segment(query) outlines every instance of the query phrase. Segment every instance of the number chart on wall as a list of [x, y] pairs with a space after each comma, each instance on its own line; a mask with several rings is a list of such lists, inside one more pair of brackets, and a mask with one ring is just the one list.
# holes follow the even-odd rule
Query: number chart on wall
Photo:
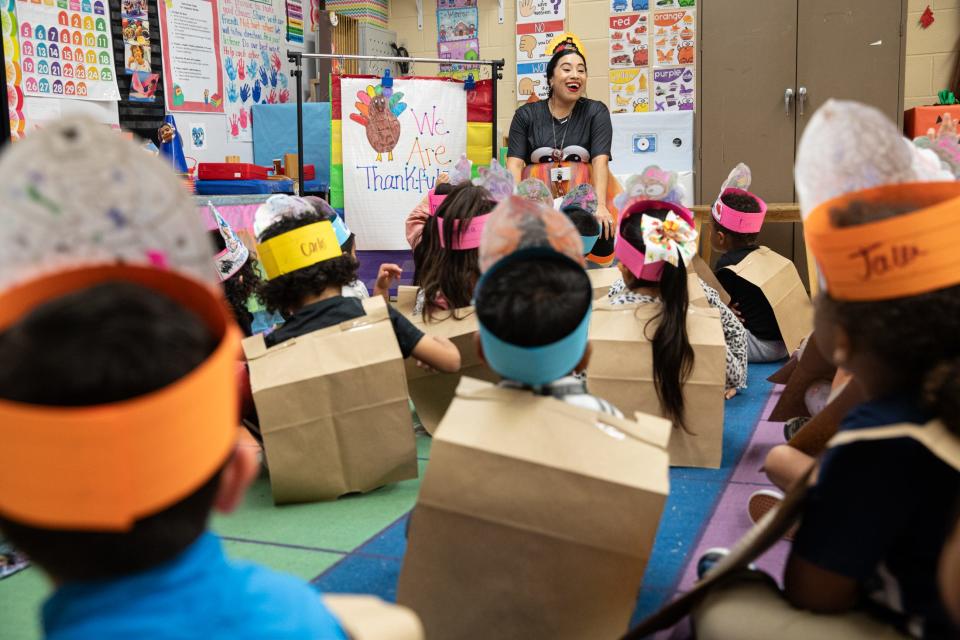
[[525, 101], [535, 94], [541, 99], [547, 99], [548, 91], [545, 75], [547, 63], [550, 57], [547, 46], [550, 41], [565, 30], [566, 0], [517, 0], [516, 43], [517, 77], [517, 101]]
[[[41, 4], [32, 0], [20, 0], [15, 4], [18, 22], [23, 92], [29, 96], [73, 98], [87, 100], [119, 100], [120, 96], [116, 80], [111, 32], [106, 0], [50, 0]], [[125, 0], [124, 4], [131, 3], [146, 12], [146, 0]]]
[[610, 0], [609, 33], [609, 52], [610, 108], [613, 113], [660, 111], [689, 111], [695, 110], [696, 0]]

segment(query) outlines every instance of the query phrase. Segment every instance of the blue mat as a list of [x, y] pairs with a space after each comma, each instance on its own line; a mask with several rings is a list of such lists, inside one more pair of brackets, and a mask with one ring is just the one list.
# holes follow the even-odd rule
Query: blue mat
[[[722, 468], [717, 470], [682, 468], [670, 469], [671, 487], [633, 618], [636, 622], [658, 609], [675, 590], [691, 551], [695, 547], [703, 529], [752, 436], [773, 386], [766, 378], [780, 367], [780, 363], [750, 365], [747, 390], [726, 403]], [[311, 582], [322, 592], [346, 592], [375, 594], [389, 601], [395, 601], [397, 582], [406, 546], [405, 531], [407, 514], [349, 554]]]

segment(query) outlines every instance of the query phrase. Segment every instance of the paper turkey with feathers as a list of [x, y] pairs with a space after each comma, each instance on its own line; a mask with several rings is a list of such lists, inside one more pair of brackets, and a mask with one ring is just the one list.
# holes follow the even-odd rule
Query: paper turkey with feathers
[[354, 103], [359, 113], [350, 114], [349, 118], [365, 127], [367, 139], [371, 146], [377, 153], [376, 161], [382, 161], [382, 154], [387, 152], [389, 161], [393, 160], [393, 151], [400, 138], [401, 126], [398, 117], [407, 107], [406, 103], [402, 102], [403, 92], [394, 92], [389, 88], [385, 89], [382, 85], [369, 85], [366, 90], [357, 92], [358, 102]]

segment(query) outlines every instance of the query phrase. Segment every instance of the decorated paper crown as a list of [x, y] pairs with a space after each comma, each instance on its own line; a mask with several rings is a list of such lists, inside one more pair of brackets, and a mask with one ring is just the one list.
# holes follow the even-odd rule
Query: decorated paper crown
[[[582, 183], [569, 192], [563, 199], [559, 208], [562, 212], [566, 212], [571, 209], [578, 208], [592, 215], [594, 215], [598, 207], [598, 199], [595, 191], [591, 185], [587, 183]], [[592, 235], [586, 236], [581, 235], [583, 245], [584, 255], [589, 255], [593, 249], [600, 236], [601, 225], [598, 220], [597, 225], [597, 233]]]
[[554, 198], [546, 184], [542, 181], [536, 178], [527, 178], [519, 183], [516, 188], [516, 195], [520, 197], [539, 202], [552, 207], [554, 203]]
[[349, 228], [345, 222], [336, 212], [329, 203], [321, 198], [314, 196], [306, 196], [303, 199], [314, 207], [315, 211], [327, 217], [333, 226], [338, 243], [342, 248], [347, 242], [352, 234]]
[[[489, 167], [479, 167], [477, 178], [472, 179], [473, 185], [485, 188], [494, 200], [498, 202], [511, 195], [514, 189], [513, 176], [493, 158]], [[451, 249], [455, 251], [471, 250], [479, 247], [484, 228], [492, 214], [485, 214], [472, 219], [466, 227], [462, 230], [459, 221], [454, 221], [454, 231]], [[441, 247], [445, 247], [444, 220], [442, 216], [437, 216], [437, 228]], [[466, 169], [460, 161], [455, 179], [462, 180], [466, 175]]]
[[[450, 178], [450, 184], [457, 185], [471, 181], [472, 177], [472, 161], [467, 158], [466, 154], [462, 154], [460, 159], [449, 174]], [[428, 200], [430, 211], [430, 215], [436, 215], [437, 210], [448, 195], [439, 195], [435, 194], [436, 186], [428, 193]]]
[[52, 124], [6, 150], [0, 160], [0, 212], [5, 222], [0, 230], [0, 331], [10, 328], [42, 304], [104, 282], [126, 281], [164, 294], [201, 317], [219, 343], [214, 352], [191, 373], [163, 389], [125, 401], [85, 407], [54, 407], [0, 400], [0, 439], [4, 444], [4, 464], [0, 466], [0, 514], [31, 526], [53, 529], [105, 531], [127, 531], [136, 520], [169, 507], [197, 490], [222, 466], [236, 442], [237, 396], [234, 374], [240, 334], [223, 300], [210, 256], [209, 239], [194, 205], [169, 167], [157, 158], [145, 157], [134, 143], [124, 140], [105, 127], [85, 119], [67, 119]]
[[570, 32], [567, 32], [556, 35], [547, 45], [546, 51], [552, 56], [559, 51], [573, 50], [580, 54], [586, 61], [585, 54], [585, 49], [582, 42], [577, 36]]
[[[621, 213], [614, 254], [639, 281], [656, 282], [660, 280], [664, 266], [668, 262], [677, 267], [680, 259], [687, 265], [696, 252], [697, 233], [694, 227], [694, 219], [690, 211], [681, 205], [670, 202], [651, 200], [635, 200]], [[641, 227], [646, 253], [642, 252], [627, 241], [622, 235], [622, 230], [626, 220], [635, 215], [642, 215]], [[648, 210], [669, 210], [665, 221], [643, 214]]]
[[[333, 221], [340, 220], [336, 217], [332, 220], [325, 220], [304, 225], [257, 244], [257, 254], [268, 281], [281, 276], [344, 255]], [[345, 238], [349, 238], [348, 231]]]
[[218, 273], [221, 281], [225, 281], [238, 272], [246, 262], [249, 256], [249, 251], [229, 224], [223, 218], [212, 202], [208, 201], [208, 207], [214, 217], [220, 234], [226, 247], [215, 256]]
[[[825, 281], [825, 287], [832, 299], [852, 301], [878, 301], [917, 295], [960, 284], [960, 253], [956, 250], [960, 239], [960, 183], [953, 181], [889, 185], [852, 193], [821, 203], [810, 214], [804, 224], [805, 237]], [[830, 212], [857, 202], [913, 206], [914, 212], [856, 226], [836, 227], [831, 223]]]
[[[583, 312], [583, 319], [572, 332], [552, 344], [529, 347], [512, 344], [501, 339], [480, 321], [478, 325], [478, 331], [485, 358], [492, 370], [507, 379], [533, 386], [543, 385], [554, 381], [570, 373], [580, 361], [586, 349], [592, 307], [591, 296], [586, 295], [587, 303]], [[591, 289], [590, 281], [581, 264], [547, 246], [535, 246], [524, 248], [509, 254], [494, 263], [481, 277], [477, 285], [476, 301], [478, 306], [483, 304], [484, 286], [491, 276], [504, 267], [519, 260], [555, 261], [568, 263], [579, 267], [583, 276], [581, 285], [588, 293]]]
[[903, 137], [898, 127], [876, 108], [859, 102], [835, 100], [831, 99], [818, 109], [805, 129], [798, 146], [795, 172], [797, 196], [804, 219], [821, 203], [844, 194], [880, 186], [908, 182], [943, 181], [943, 175], [937, 167], [929, 168], [917, 162], [916, 147]]
[[502, 258], [521, 249], [532, 248], [547, 248], [564, 255], [582, 267], [585, 265], [581, 237], [567, 216], [543, 204], [516, 196], [512, 196], [498, 204], [492, 212], [483, 232], [479, 254], [479, 262], [482, 273]]
[[957, 122], [949, 113], [945, 113], [936, 129], [930, 128], [926, 135], [914, 139], [916, 164], [921, 166], [916, 170], [937, 175], [937, 178], [946, 181], [956, 179], [960, 174], [960, 139], [958, 139]]
[[[748, 191], [751, 183], [751, 172], [747, 165], [740, 163], [731, 172], [721, 188], [721, 191], [711, 210], [713, 218], [720, 226], [732, 232], [749, 234], [757, 233], [761, 230], [767, 208], [766, 203], [757, 196]], [[747, 212], [738, 210], [724, 203], [723, 196], [734, 195], [748, 196], [756, 200], [759, 206], [759, 212]]]
[[264, 230], [283, 217], [316, 212], [316, 208], [311, 203], [300, 197], [283, 194], [276, 194], [269, 197], [255, 212], [253, 229], [255, 237], [259, 239]]
[[641, 173], [630, 176], [625, 182], [623, 192], [615, 198], [614, 203], [618, 209], [622, 211], [634, 200], [653, 200], [681, 204], [685, 193], [679, 182], [677, 173], [668, 170], [664, 170], [654, 164], [645, 168]]

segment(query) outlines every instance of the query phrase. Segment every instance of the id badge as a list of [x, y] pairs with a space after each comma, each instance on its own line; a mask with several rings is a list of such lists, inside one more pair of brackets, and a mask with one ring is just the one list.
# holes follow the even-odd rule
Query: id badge
[[550, 170], [550, 176], [551, 182], [556, 182], [569, 181], [571, 177], [571, 171], [570, 167], [558, 167]]

